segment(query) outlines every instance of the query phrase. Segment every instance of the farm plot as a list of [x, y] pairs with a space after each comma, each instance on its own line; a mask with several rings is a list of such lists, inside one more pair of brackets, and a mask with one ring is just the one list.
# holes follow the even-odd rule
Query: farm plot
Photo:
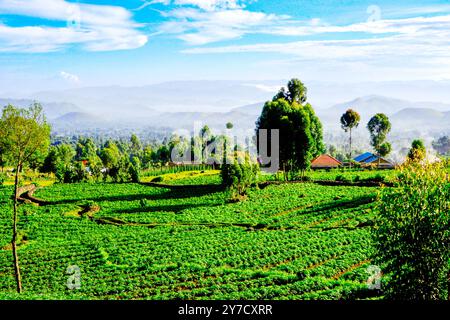
[[[24, 292], [31, 297], [70, 299], [280, 299], [348, 299], [372, 297], [376, 293], [367, 289], [366, 282], [368, 275], [365, 271], [370, 264], [372, 249], [370, 233], [371, 222], [374, 215], [373, 200], [376, 194], [376, 188], [324, 186], [313, 184], [270, 185], [263, 189], [251, 191], [246, 202], [228, 203], [226, 192], [192, 188], [168, 189], [136, 184], [106, 184], [58, 184], [38, 190], [34, 195], [51, 203], [40, 207], [29, 204], [21, 206], [19, 256], [22, 268]], [[0, 230], [0, 298], [16, 297], [9, 242], [10, 188], [4, 187], [0, 189], [2, 212]], [[81, 272], [81, 288], [74, 290], [67, 289], [68, 266], [78, 266]], [[80, 208], [89, 206], [100, 208], [95, 214], [85, 215]]]

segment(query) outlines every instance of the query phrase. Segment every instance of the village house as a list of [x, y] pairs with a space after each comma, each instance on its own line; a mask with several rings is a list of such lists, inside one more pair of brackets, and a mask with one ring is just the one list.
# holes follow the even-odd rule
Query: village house
[[314, 169], [326, 169], [337, 168], [341, 166], [342, 166], [342, 162], [327, 154], [323, 154], [315, 158], [311, 163], [311, 168]]
[[362, 167], [379, 166], [379, 168], [394, 168], [394, 165], [389, 161], [372, 153], [368, 152], [366, 152], [354, 158], [353, 160], [361, 165]]

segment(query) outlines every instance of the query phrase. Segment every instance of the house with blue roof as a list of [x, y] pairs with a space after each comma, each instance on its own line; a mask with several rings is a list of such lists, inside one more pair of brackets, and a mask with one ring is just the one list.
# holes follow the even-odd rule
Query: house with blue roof
[[367, 152], [360, 155], [359, 155], [353, 159], [354, 161], [359, 163], [363, 166], [377, 166], [378, 164], [378, 159], [380, 159], [379, 162], [379, 167], [382, 168], [393, 168], [394, 166], [391, 162], [370, 152]]

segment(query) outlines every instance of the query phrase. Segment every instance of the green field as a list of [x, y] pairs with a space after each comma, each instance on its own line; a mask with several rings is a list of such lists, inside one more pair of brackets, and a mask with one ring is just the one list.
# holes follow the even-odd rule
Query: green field
[[[11, 186], [0, 187], [1, 204], [0, 235], [0, 298], [61, 299], [355, 299], [376, 298], [377, 292], [367, 289], [367, 268], [371, 263], [372, 248], [370, 231], [377, 188], [350, 186], [324, 186], [312, 183], [301, 183], [270, 185], [262, 189], [252, 189], [245, 201], [230, 204], [227, 192], [214, 188], [195, 188], [188, 185], [203, 183], [217, 184], [220, 178], [212, 173], [181, 177], [176, 184], [186, 184], [182, 189], [169, 189], [139, 184], [56, 184], [39, 189], [34, 196], [50, 202], [43, 206], [25, 204], [21, 206], [20, 223], [19, 257], [22, 270], [24, 294], [16, 295], [10, 246], [11, 220]], [[81, 271], [81, 289], [67, 289], [67, 267], [77, 265]], [[97, 208], [95, 213], [86, 212], [83, 208]], [[336, 173], [331, 172], [328, 179], [334, 180]]]

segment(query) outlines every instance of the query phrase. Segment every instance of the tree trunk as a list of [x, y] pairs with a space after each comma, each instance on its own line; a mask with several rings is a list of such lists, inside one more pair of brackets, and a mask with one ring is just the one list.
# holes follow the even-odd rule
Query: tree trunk
[[20, 293], [22, 292], [22, 286], [20, 270], [16, 244], [17, 240], [17, 206], [18, 190], [19, 174], [20, 166], [19, 164], [16, 168], [15, 182], [14, 201], [14, 207], [13, 226], [12, 249], [15, 275], [17, 286], [17, 292]]
[[349, 130], [350, 134], [350, 138], [349, 142], [350, 146], [350, 169], [352, 166], [352, 129], [350, 128]]

